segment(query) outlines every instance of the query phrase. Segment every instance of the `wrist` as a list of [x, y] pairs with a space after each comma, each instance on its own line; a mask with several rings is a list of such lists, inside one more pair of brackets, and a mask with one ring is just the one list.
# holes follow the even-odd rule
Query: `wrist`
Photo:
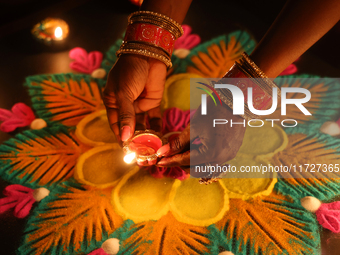
[[[236, 61], [232, 68], [229, 70], [223, 78], [234, 78], [231, 83], [239, 89], [243, 94], [243, 98], [245, 99], [244, 106], [244, 112], [241, 116], [248, 120], [253, 119], [257, 119], [260, 117], [258, 115], [254, 114], [255, 110], [265, 110], [269, 109], [272, 105], [272, 91], [275, 87], [279, 91], [275, 83], [267, 77], [265, 73], [252, 61], [245, 52], [242, 57], [239, 61]], [[216, 90], [222, 101], [232, 109], [234, 108], [234, 95], [229, 89], [221, 88]], [[231, 81], [226, 82], [224, 81], [221, 83], [229, 83]], [[251, 87], [251, 91], [247, 89]], [[248, 92], [251, 93], [248, 96]], [[280, 94], [278, 91], [278, 97]], [[246, 105], [246, 100], [248, 101]]]
[[184, 19], [192, 1], [193, 0], [183, 0], [179, 1], [175, 0], [168, 0], [164, 1], [156, 0], [144, 0], [142, 6], [141, 5], [141, 10], [148, 11], [150, 11], [162, 14], [167, 16], [178, 22], [180, 24], [182, 23]]

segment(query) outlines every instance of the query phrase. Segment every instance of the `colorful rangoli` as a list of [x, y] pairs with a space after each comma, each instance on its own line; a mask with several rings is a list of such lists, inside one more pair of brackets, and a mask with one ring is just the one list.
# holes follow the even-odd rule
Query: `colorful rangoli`
[[[18, 250], [20, 255], [66, 254], [244, 254], [317, 254], [320, 244], [319, 224], [314, 213], [306, 210], [299, 201], [308, 195], [327, 203], [340, 193], [340, 182], [336, 173], [318, 173], [317, 179], [306, 174], [300, 178], [278, 178], [274, 175], [253, 179], [222, 179], [210, 185], [200, 185], [197, 179], [191, 178], [177, 170], [148, 169], [126, 164], [122, 161], [122, 152], [109, 128], [101, 95], [106, 81], [88, 75], [67, 73], [63, 74], [40, 75], [28, 77], [25, 84], [31, 97], [35, 115], [44, 120], [48, 125], [41, 130], [26, 130], [0, 145], [0, 175], [2, 179], [16, 185], [6, 191], [7, 198], [0, 203], [0, 212], [13, 206], [18, 217], [28, 217], [22, 243]], [[291, 129], [263, 127], [254, 139], [246, 139], [236, 158], [228, 163], [255, 165], [265, 163], [275, 165], [304, 164], [316, 159], [320, 163], [335, 164], [340, 162], [340, 139], [318, 132], [323, 122], [336, 120], [340, 114], [340, 84], [317, 83], [307, 83], [309, 91], [316, 95], [309, 103], [314, 118], [309, 119], [295, 111], [291, 117], [300, 121], [299, 127]], [[184, 129], [189, 111], [189, 77], [221, 77], [244, 52], [251, 53], [256, 43], [249, 34], [241, 30], [218, 37], [195, 47], [195, 43], [182, 41], [183, 49], [178, 48], [179, 56], [173, 55], [173, 68], [169, 72], [163, 103], [165, 133]], [[115, 53], [122, 40], [118, 40], [107, 53], [101, 65], [107, 73], [116, 60]], [[310, 75], [289, 75], [277, 80], [278, 86], [298, 86], [303, 83], [291, 83], [297, 79], [318, 78]], [[251, 137], [253, 131], [248, 129], [245, 135]], [[262, 142], [265, 136], [270, 143]], [[44, 191], [42, 196], [38, 195], [38, 191]], [[279, 109], [272, 116], [278, 115]]]

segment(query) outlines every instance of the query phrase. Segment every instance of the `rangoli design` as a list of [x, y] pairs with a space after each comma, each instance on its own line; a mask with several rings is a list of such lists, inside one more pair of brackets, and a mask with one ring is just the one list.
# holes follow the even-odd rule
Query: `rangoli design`
[[[315, 178], [302, 172], [304, 179], [280, 178], [271, 173], [265, 178], [223, 179], [209, 185], [200, 185], [197, 179], [191, 178], [182, 173], [172, 174], [133, 165], [126, 165], [122, 160], [122, 151], [110, 130], [101, 96], [106, 80], [94, 78], [88, 74], [62, 74], [40, 75], [28, 77], [25, 84], [31, 97], [34, 114], [46, 122], [48, 127], [38, 130], [26, 130], [0, 145], [0, 178], [18, 186], [7, 190], [8, 199], [0, 201], [0, 211], [10, 209], [5, 204], [26, 200], [34, 205], [28, 215], [17, 213], [28, 218], [21, 245], [18, 249], [18, 254], [106, 254], [107, 239], [113, 243], [111, 254], [217, 254], [227, 251], [236, 254], [316, 254], [320, 244], [319, 225], [315, 214], [305, 209], [299, 201], [308, 195], [324, 202], [330, 202], [340, 191], [340, 182], [337, 173], [318, 173]], [[308, 119], [297, 111], [288, 116], [301, 121], [298, 128], [290, 129], [266, 126], [258, 130], [247, 129], [245, 141], [236, 157], [229, 164], [257, 165], [261, 164], [286, 165], [295, 162], [302, 165], [315, 160], [329, 164], [340, 163], [340, 139], [318, 132], [323, 123], [336, 120], [340, 114], [340, 84], [307, 83], [308, 89], [312, 92], [311, 109], [314, 118]], [[182, 98], [189, 98], [189, 77], [221, 77], [244, 52], [251, 53], [256, 43], [249, 34], [243, 31], [235, 31], [194, 47], [183, 59], [173, 54], [173, 68], [167, 80], [162, 108], [167, 132], [182, 130], [188, 121], [190, 105]], [[288, 75], [277, 80], [278, 86], [300, 86], [292, 81], [297, 79], [304, 80], [316, 76], [304, 75]], [[116, 60], [115, 54], [121, 39], [107, 53], [101, 66], [107, 73]], [[32, 195], [36, 190], [42, 188], [45, 195]], [[28, 210], [24, 203], [14, 210]], [[183, 45], [199, 41], [196, 37]], [[320, 205], [323, 211], [330, 207]], [[280, 113], [278, 108], [273, 117]]]

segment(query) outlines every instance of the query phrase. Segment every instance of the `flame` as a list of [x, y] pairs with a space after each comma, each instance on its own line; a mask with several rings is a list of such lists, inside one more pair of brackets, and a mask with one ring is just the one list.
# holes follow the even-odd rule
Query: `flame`
[[131, 164], [134, 160], [136, 158], [136, 154], [137, 153], [134, 152], [130, 153], [124, 156], [124, 162], [128, 164]]
[[55, 29], [55, 33], [54, 31], [55, 38], [60, 39], [62, 38], [63, 32], [61, 27], [59, 26]]

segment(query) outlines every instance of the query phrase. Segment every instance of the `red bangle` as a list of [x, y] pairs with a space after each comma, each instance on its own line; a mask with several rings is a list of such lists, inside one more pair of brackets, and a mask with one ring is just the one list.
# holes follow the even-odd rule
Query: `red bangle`
[[170, 57], [173, 51], [176, 38], [169, 32], [167, 30], [155, 25], [144, 23], [135, 23], [128, 26], [124, 40], [124, 42], [143, 42], [158, 47], [162, 48]]
[[241, 79], [234, 85], [241, 89], [244, 95], [245, 102], [247, 102], [248, 94], [248, 87], [252, 87], [253, 89], [253, 105], [255, 109], [260, 110], [265, 110], [270, 108], [272, 104], [272, 96], [266, 93], [261, 87], [251, 80], [249, 76], [248, 76], [241, 70], [237, 64], [235, 64], [228, 72], [223, 78], [237, 78]]

